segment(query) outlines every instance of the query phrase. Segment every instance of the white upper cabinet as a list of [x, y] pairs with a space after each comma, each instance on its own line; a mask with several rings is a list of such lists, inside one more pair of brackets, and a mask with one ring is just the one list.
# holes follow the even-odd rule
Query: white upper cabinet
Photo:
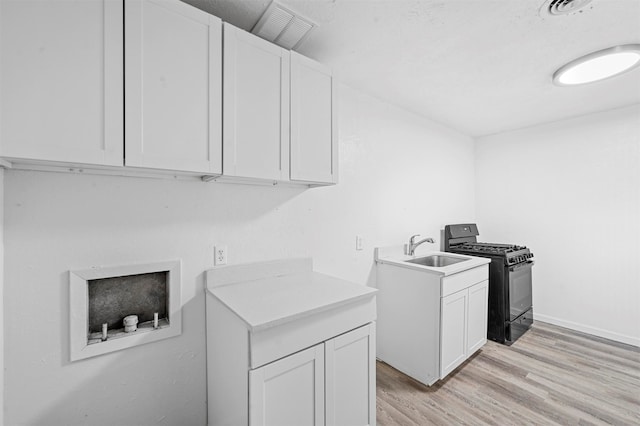
[[330, 69], [319, 63], [291, 51], [291, 98], [290, 175], [291, 180], [315, 183], [337, 183], [337, 128], [335, 120], [337, 116], [334, 110], [336, 104], [334, 80]]
[[0, 155], [5, 158], [103, 165], [123, 165], [123, 5], [121, 0], [69, 1], [43, 1], [1, 0], [0, 5], [0, 52], [2, 56], [0, 72]]
[[177, 0], [125, 0], [125, 165], [138, 167], [195, 172], [207, 174], [220, 174], [222, 166], [221, 124], [222, 116], [222, 23], [220, 19]]
[[251, 34], [224, 23], [224, 57], [223, 108], [224, 112], [223, 125], [223, 174], [229, 176], [275, 180], [288, 180], [289, 166], [289, 79], [290, 68], [288, 51]]
[[188, 175], [224, 176], [236, 180], [286, 182], [323, 185], [337, 183], [337, 139], [335, 81], [329, 69], [318, 63], [230, 25], [207, 13], [178, 0], [141, 0], [43, 1], [1, 0], [0, 8], [0, 157], [23, 167], [70, 169], [68, 165], [113, 173], [160, 173], [164, 171]]

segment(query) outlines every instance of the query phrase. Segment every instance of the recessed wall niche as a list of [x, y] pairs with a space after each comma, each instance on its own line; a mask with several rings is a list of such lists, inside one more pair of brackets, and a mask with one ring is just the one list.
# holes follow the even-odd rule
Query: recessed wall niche
[[[82, 270], [70, 271], [70, 356], [73, 361], [156, 341], [181, 334], [181, 262], [173, 261], [112, 267], [98, 267]], [[125, 328], [125, 317], [129, 325]]]

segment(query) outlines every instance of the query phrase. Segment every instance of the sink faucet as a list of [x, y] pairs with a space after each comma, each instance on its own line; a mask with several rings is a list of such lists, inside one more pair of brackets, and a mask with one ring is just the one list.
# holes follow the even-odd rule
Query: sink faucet
[[420, 245], [425, 242], [433, 243], [435, 242], [432, 237], [425, 238], [417, 242], [418, 243], [414, 242], [415, 238], [419, 236], [421, 234], [417, 234], [410, 237], [409, 243], [407, 246], [407, 254], [413, 257], [415, 249]]

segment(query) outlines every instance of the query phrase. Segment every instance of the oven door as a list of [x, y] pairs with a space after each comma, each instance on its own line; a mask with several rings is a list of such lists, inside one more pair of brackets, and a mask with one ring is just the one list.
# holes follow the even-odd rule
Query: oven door
[[532, 267], [535, 261], [529, 260], [509, 267], [509, 275], [508, 279], [509, 285], [509, 303], [510, 321], [514, 321], [518, 316], [532, 308]]

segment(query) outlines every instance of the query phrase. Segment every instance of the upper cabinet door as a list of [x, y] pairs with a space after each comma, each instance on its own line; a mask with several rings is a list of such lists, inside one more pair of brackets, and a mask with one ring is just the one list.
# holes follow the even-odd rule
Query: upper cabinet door
[[43, 1], [1, 0], [0, 5], [0, 52], [2, 56], [0, 72], [0, 155], [7, 158], [103, 165], [122, 165], [123, 153], [123, 23], [123, 6], [121, 0], [69, 1]]
[[223, 97], [224, 107], [223, 160], [223, 175], [276, 180], [288, 180], [289, 114], [289, 52], [277, 46], [251, 34], [224, 23], [224, 70]]
[[331, 71], [327, 67], [301, 55], [291, 52], [291, 157], [290, 174], [291, 180], [320, 183], [336, 183], [338, 178], [337, 167], [337, 137], [336, 114], [334, 110], [336, 103], [335, 95], [336, 91]]
[[222, 24], [220, 19], [177, 0], [125, 0], [125, 139], [126, 143], [125, 164], [129, 166], [217, 174], [221, 173], [221, 156]]

